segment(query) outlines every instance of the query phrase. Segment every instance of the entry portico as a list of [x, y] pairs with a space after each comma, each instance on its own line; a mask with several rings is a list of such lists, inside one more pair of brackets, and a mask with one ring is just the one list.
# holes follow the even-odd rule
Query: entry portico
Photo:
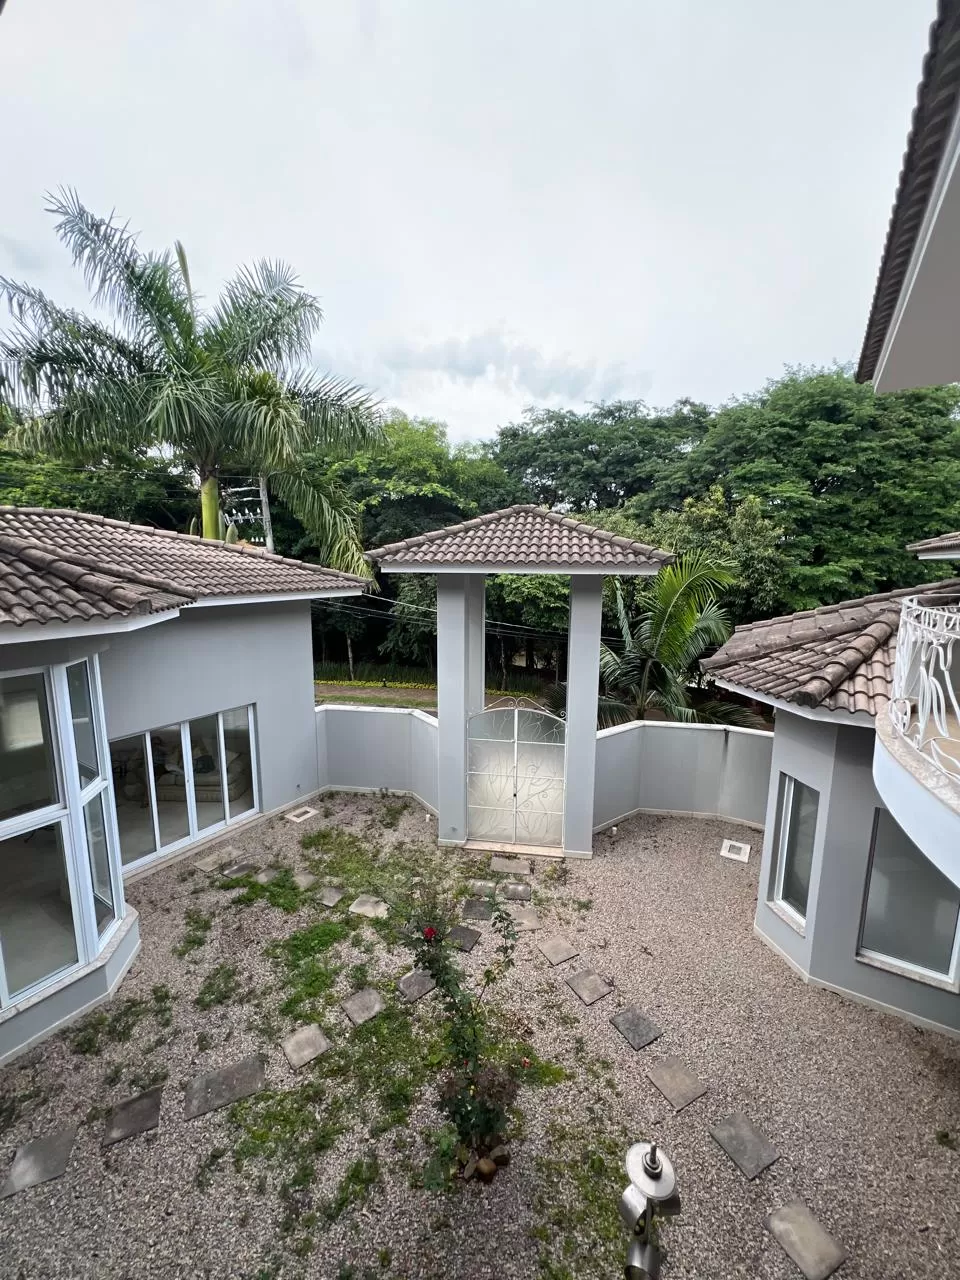
[[[592, 843], [603, 576], [611, 575], [650, 576], [674, 558], [665, 552], [533, 505], [518, 505], [368, 552], [383, 573], [425, 573], [437, 576], [438, 796], [438, 838], [441, 844], [462, 845], [476, 840], [487, 848], [504, 845], [589, 858]], [[565, 722], [534, 705], [505, 700], [485, 707], [485, 579], [488, 574], [547, 574], [571, 577]]]

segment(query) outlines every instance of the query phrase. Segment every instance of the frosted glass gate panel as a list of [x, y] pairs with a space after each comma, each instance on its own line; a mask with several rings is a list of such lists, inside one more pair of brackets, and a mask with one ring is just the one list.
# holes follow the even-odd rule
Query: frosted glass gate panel
[[532, 707], [513, 705], [491, 707], [470, 717], [468, 724], [467, 778], [468, 838], [494, 842], [554, 846], [562, 846], [563, 828], [565, 722], [549, 713]]

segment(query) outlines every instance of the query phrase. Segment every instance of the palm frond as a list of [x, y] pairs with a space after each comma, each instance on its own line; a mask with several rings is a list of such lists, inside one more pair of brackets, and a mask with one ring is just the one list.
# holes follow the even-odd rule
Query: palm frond
[[301, 370], [284, 377], [285, 393], [298, 403], [316, 448], [330, 457], [347, 456], [361, 449], [375, 446], [383, 440], [383, 423], [378, 399], [353, 382], [310, 370]]
[[692, 708], [697, 723], [716, 724], [744, 728], [761, 729], [765, 727], [762, 718], [749, 708], [736, 703], [715, 699], [708, 699], [694, 703]]
[[218, 354], [226, 363], [234, 365], [267, 364], [278, 371], [289, 363], [309, 357], [312, 339], [322, 321], [323, 313], [318, 299], [303, 289], [291, 267], [285, 263], [261, 260], [249, 268], [244, 268], [227, 284], [211, 321], [205, 330], [203, 340], [207, 349]]
[[273, 472], [270, 478], [271, 487], [313, 535], [319, 545], [322, 562], [334, 568], [372, 578], [371, 567], [364, 557], [359, 534], [359, 518], [346, 495], [325, 477], [307, 473], [303, 468]]

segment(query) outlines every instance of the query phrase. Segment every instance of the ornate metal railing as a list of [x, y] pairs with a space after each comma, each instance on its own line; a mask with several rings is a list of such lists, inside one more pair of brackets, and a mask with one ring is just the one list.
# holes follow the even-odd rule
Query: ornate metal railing
[[941, 772], [960, 782], [960, 705], [954, 679], [960, 681], [960, 654], [957, 670], [953, 672], [954, 648], [960, 640], [960, 603], [932, 602], [930, 596], [904, 598], [898, 635], [892, 695], [889, 712], [894, 731], [918, 750]]

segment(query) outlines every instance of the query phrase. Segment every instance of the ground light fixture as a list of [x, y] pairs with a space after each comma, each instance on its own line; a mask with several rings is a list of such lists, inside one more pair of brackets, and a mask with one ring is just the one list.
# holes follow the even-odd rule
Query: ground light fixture
[[681, 1207], [673, 1164], [654, 1142], [641, 1142], [630, 1147], [626, 1155], [625, 1166], [630, 1183], [621, 1196], [620, 1215], [631, 1235], [624, 1272], [625, 1280], [658, 1280], [660, 1273], [660, 1250], [653, 1237], [655, 1218], [678, 1215]]

